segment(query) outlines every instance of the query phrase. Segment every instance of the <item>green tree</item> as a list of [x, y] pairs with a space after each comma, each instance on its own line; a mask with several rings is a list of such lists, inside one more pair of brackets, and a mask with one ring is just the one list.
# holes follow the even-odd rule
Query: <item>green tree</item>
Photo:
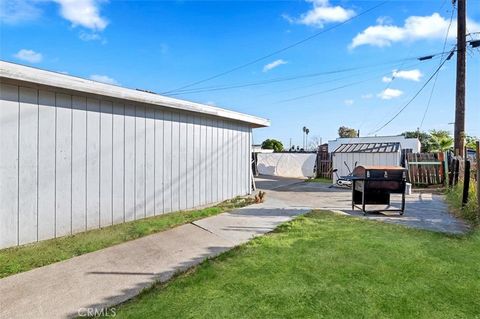
[[429, 151], [430, 152], [442, 152], [450, 150], [452, 150], [454, 142], [453, 138], [448, 131], [442, 130], [431, 130], [430, 133], [431, 138], [430, 140], [430, 144], [428, 145]]
[[345, 126], [341, 126], [338, 130], [338, 134], [340, 138], [350, 138], [357, 137], [358, 135], [357, 130]]
[[275, 151], [273, 152], [278, 152], [283, 151], [284, 148], [282, 143], [280, 141], [273, 139], [268, 139], [264, 141], [263, 140], [262, 147], [264, 149], [272, 149]]
[[478, 137], [472, 136], [467, 136], [466, 139], [466, 147], [471, 149], [475, 149], [476, 147], [476, 141], [480, 140]]

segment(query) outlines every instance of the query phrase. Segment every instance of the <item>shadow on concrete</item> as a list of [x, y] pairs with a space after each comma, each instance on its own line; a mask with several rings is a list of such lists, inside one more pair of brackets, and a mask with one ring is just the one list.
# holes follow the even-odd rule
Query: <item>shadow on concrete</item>
[[[112, 276], [137, 276], [141, 275], [146, 277], [144, 280], [136, 283], [133, 287], [121, 290], [121, 292], [102, 299], [95, 303], [85, 305], [74, 311], [68, 314], [68, 318], [78, 318], [80, 312], [88, 310], [99, 313], [109, 308], [113, 308], [137, 296], [142, 290], [151, 288], [159, 284], [164, 283], [183, 273], [207, 260], [215, 257], [226, 251], [230, 250], [233, 247], [227, 246], [213, 246], [207, 248], [207, 253], [199, 254], [187, 260], [178, 263], [172, 266], [172, 269], [157, 273], [147, 273], [107, 271], [92, 271], [86, 274], [96, 275], [98, 283], [112, 280]], [[123, 280], [119, 277], [114, 280]]]

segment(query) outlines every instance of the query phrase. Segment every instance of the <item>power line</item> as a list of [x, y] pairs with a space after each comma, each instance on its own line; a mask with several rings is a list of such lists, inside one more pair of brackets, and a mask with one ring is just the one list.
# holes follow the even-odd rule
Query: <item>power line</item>
[[[167, 96], [176, 96], [186, 94], [192, 94], [208, 92], [215, 91], [220, 91], [241, 88], [264, 85], [307, 78], [311, 78], [326, 75], [350, 72], [363, 69], [372, 68], [385, 65], [395, 64], [403, 61], [402, 66], [408, 61], [416, 60], [420, 60], [424, 57], [408, 57], [410, 58], [388, 61], [382, 63], [378, 63], [367, 65], [355, 67], [340, 69], [326, 71], [306, 74], [299, 75], [287, 77], [283, 77], [260, 81], [239, 83], [230, 85], [226, 85], [214, 86], [216, 85], [202, 87], [193, 89], [181, 90], [177, 91], [177, 93], [170, 94]], [[439, 52], [432, 54], [428, 55], [429, 59], [442, 55], [448, 52]]]
[[397, 63], [397, 61], [392, 61], [384, 63], [379, 63], [357, 67], [346, 68], [306, 74], [299, 75], [295, 76], [276, 78], [273, 79], [254, 82], [240, 83], [231, 85], [217, 86], [211, 86], [194, 89], [178, 91], [177, 93], [170, 94], [170, 96], [185, 94], [206, 92], [223, 90], [256, 86], [274, 83], [297, 80], [300, 79], [318, 77], [318, 76], [352, 72], [353, 71], [365, 69], [375, 67]]
[[[419, 130], [419, 132], [422, 127], [430, 106], [432, 98], [436, 85], [439, 73], [437, 73], [434, 80], [430, 94], [425, 111], [418, 129]], [[449, 23], [444, 40], [443, 47], [442, 51], [445, 51], [446, 46], [453, 19], [455, 11], [456, 8], [454, 3], [452, 3], [452, 10], [450, 19]]]
[[435, 76], [440, 70], [445, 63], [452, 57], [456, 49], [452, 49], [452, 50], [446, 59], [443, 60], [443, 61], [436, 70], [428, 79], [416, 93], [392, 118], [379, 128], [368, 134], [369, 135], [374, 134], [381, 130], [389, 124], [401, 114], [416, 98], [423, 90], [428, 84]]
[[349, 83], [347, 84], [332, 88], [300, 96], [299, 96], [292, 98], [279, 101], [278, 102], [278, 103], [282, 103], [289, 102], [309, 97], [326, 93], [332, 92], [341, 89], [370, 81], [374, 79], [378, 79], [379, 76], [390, 74], [390, 72], [386, 73], [378, 74], [376, 76], [358, 81]]
[[174, 89], [161, 93], [162, 94], [166, 94], [174, 92], [202, 83], [206, 82], [233, 72], [238, 70], [249, 66], [266, 59], [295, 47], [341, 26], [370, 12], [387, 3], [389, 1], [382, 1], [381, 3], [374, 6], [366, 10], [361, 12], [357, 15], [323, 30], [312, 35], [285, 47], [251, 61], [212, 76], [190, 83], [178, 88]]

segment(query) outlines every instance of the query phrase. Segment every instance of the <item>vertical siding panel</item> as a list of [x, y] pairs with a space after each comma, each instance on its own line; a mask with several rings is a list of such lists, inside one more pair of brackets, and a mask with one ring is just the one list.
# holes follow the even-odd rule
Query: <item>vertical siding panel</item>
[[112, 183], [113, 179], [112, 174], [112, 143], [113, 117], [112, 113], [113, 109], [112, 103], [108, 101], [101, 101], [100, 126], [100, 226], [102, 227], [107, 226], [112, 224]]
[[113, 105], [113, 154], [112, 158], [113, 198], [112, 208], [113, 214], [113, 224], [124, 222], [125, 218], [124, 184], [125, 158], [125, 139], [124, 141], [125, 132], [124, 128], [125, 124], [125, 118], [124, 114], [125, 110], [125, 105], [116, 101]]
[[125, 141], [124, 145], [125, 149], [124, 174], [124, 195], [125, 217], [125, 221], [131, 221], [135, 219], [135, 154], [135, 146], [136, 142], [135, 138], [136, 134], [135, 129], [135, 106], [130, 104], [125, 106]]
[[212, 165], [212, 157], [213, 159], [212, 152], [212, 120], [209, 118], [207, 118], [205, 123], [206, 127], [206, 141], [205, 148], [206, 154], [205, 161], [206, 183], [205, 187], [206, 197], [206, 204], [212, 203]]
[[187, 148], [189, 144], [187, 137], [187, 119], [185, 114], [181, 113], [179, 117], [179, 132], [180, 130], [179, 139], [179, 165], [180, 163], [179, 172], [180, 177], [179, 182], [179, 209], [184, 211], [187, 207], [187, 182], [188, 184], [187, 178], [188, 174], [187, 167]]
[[0, 247], [6, 247], [18, 244], [18, 130], [19, 108], [18, 86], [9, 85], [0, 83], [0, 175]]
[[180, 178], [179, 174], [180, 164], [179, 149], [180, 151], [180, 139], [179, 128], [180, 130], [179, 121], [179, 114], [173, 111], [172, 116], [172, 130], [171, 159], [172, 164], [171, 175], [171, 185], [172, 207], [172, 211], [179, 211], [179, 202], [180, 198], [179, 194]]
[[244, 137], [243, 141], [244, 151], [245, 152], [244, 157], [244, 171], [245, 169], [244, 176], [244, 194], [249, 194], [249, 187], [250, 169], [251, 171], [250, 164], [250, 160], [251, 156], [249, 152], [248, 137], [248, 132], [247, 127], [244, 127], [244, 131], [243, 133]]
[[218, 142], [218, 120], [213, 118], [212, 123], [212, 172], [211, 170], [212, 176], [212, 202], [219, 202], [218, 193], [219, 187], [218, 189], [219, 184], [218, 177], [219, 177], [218, 170], [218, 159], [219, 155]]
[[239, 164], [241, 144], [240, 141], [239, 126], [235, 122], [234, 127], [234, 138], [233, 142], [234, 152], [234, 163], [233, 161], [234, 169], [234, 196], [236, 196], [240, 195], [240, 173], [241, 173]]
[[38, 167], [39, 172], [38, 181], [38, 240], [49, 239], [55, 237], [55, 127], [56, 123], [55, 118], [55, 92], [39, 90], [39, 141], [38, 158], [39, 156]]
[[201, 117], [200, 120], [201, 125], [200, 134], [200, 156], [199, 160], [200, 180], [200, 204], [205, 206], [206, 202], [206, 187], [207, 183], [206, 178], [206, 162], [207, 158], [206, 153], [206, 144], [207, 138], [206, 125], [206, 121], [205, 117]]
[[86, 230], [86, 144], [87, 124], [86, 101], [86, 97], [73, 96], [72, 99], [72, 232], [77, 232]]
[[99, 100], [87, 98], [87, 229], [94, 229], [100, 227], [100, 102]]
[[37, 140], [38, 118], [38, 111], [37, 90], [31, 88], [19, 87], [19, 108], [20, 112], [19, 117], [19, 123], [20, 127], [19, 132], [19, 183], [18, 187], [19, 193], [18, 197], [19, 201], [19, 244], [23, 244], [33, 242], [37, 240]]
[[248, 165], [248, 169], [249, 173], [248, 178], [248, 194], [251, 194], [252, 192], [252, 177], [253, 179], [252, 170], [252, 162], [251, 164], [252, 156], [252, 146], [253, 142], [252, 135], [252, 128], [248, 128], [248, 153], [249, 158]]
[[186, 119], [187, 123], [187, 134], [186, 138], [188, 142], [186, 146], [186, 160], [187, 164], [186, 168], [187, 172], [186, 177], [186, 197], [187, 201], [186, 205], [189, 209], [195, 207], [194, 198], [195, 197], [194, 190], [194, 150], [195, 152], [194, 143], [194, 120], [192, 115], [187, 115]]
[[72, 135], [71, 126], [71, 95], [56, 93], [56, 102], [57, 120], [56, 125], [57, 129], [56, 156], [56, 237], [71, 234], [71, 185], [71, 150], [71, 139]]
[[245, 148], [245, 128], [242, 124], [240, 127], [240, 157], [240, 191], [243, 196], [247, 193], [245, 186], [246, 185], [245, 178], [247, 172], [245, 169], [245, 167], [247, 152]]
[[228, 151], [228, 173], [229, 177], [227, 178], [229, 179], [228, 186], [228, 199], [231, 199], [234, 195], [234, 165], [233, 167], [234, 159], [234, 154], [233, 132], [233, 128], [232, 123], [228, 123], [228, 135], [227, 139]]
[[200, 147], [201, 141], [200, 139], [201, 135], [200, 118], [196, 114], [193, 118], [193, 129], [194, 127], [193, 134], [193, 157], [194, 161], [193, 166], [193, 174], [194, 196], [194, 206], [200, 206], [200, 194], [201, 190], [200, 183], [200, 168], [201, 170], [200, 161]]
[[222, 120], [222, 137], [221, 141], [222, 151], [221, 150], [222, 156], [222, 200], [226, 200], [228, 197], [229, 182], [228, 159], [228, 146], [227, 141], [228, 137], [227, 122]]
[[164, 169], [164, 212], [172, 212], [172, 113], [168, 111], [164, 111], [164, 151], [163, 155]]
[[145, 105], [136, 105], [136, 114], [135, 119], [136, 123], [135, 128], [136, 126], [136, 146], [135, 155], [136, 153], [135, 162], [136, 166], [135, 171], [135, 219], [140, 219], [146, 217], [145, 204], [145, 134]]
[[147, 108], [146, 113], [146, 142], [146, 151], [145, 149], [146, 157], [145, 169], [146, 171], [145, 179], [146, 189], [145, 188], [146, 195], [146, 217], [155, 215], [155, 122], [154, 118], [155, 116], [153, 108]]
[[163, 179], [164, 161], [163, 163], [164, 134], [163, 111], [159, 110], [155, 110], [155, 196], [156, 200], [155, 207], [155, 213], [160, 214], [164, 212], [164, 190]]

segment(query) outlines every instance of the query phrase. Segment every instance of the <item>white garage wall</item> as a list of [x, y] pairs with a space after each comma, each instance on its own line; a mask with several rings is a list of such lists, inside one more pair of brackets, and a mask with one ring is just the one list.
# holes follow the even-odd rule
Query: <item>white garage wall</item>
[[19, 81], [19, 85], [0, 83], [0, 248], [24, 244], [165, 213], [213, 203], [249, 193], [251, 128], [245, 123], [188, 112], [162, 108], [99, 96], [32, 86]]
[[310, 153], [258, 153], [257, 158], [257, 167], [260, 174], [265, 175], [288, 177], [294, 177], [305, 178], [314, 176], [314, 169], [316, 158], [316, 154]]

